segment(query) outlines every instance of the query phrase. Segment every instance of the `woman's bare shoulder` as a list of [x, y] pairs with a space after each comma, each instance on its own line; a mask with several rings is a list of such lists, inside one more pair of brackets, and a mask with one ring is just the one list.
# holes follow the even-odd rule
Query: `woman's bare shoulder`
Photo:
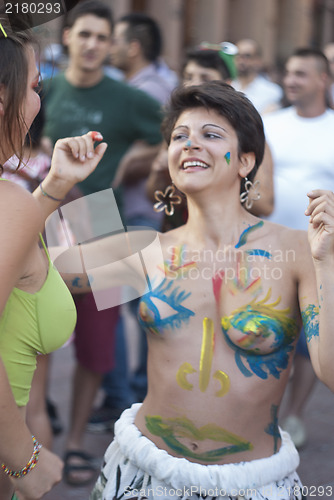
[[290, 228], [286, 226], [275, 223], [269, 221], [265, 221], [264, 227], [266, 228], [267, 234], [273, 241], [276, 240], [279, 242], [281, 247], [295, 247], [302, 246], [307, 244], [307, 231], [303, 230], [299, 230]]
[[24, 233], [28, 231], [42, 231], [42, 218], [39, 206], [32, 194], [20, 186], [10, 181], [0, 181], [0, 198], [1, 224], [3, 228], [6, 226], [20, 230]]

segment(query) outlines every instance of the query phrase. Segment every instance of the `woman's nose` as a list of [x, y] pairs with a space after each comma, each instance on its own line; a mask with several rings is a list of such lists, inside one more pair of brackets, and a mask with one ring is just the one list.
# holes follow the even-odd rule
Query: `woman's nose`
[[184, 149], [188, 150], [191, 149], [198, 149], [199, 147], [198, 143], [195, 141], [191, 139], [187, 139], [186, 143], [184, 145]]

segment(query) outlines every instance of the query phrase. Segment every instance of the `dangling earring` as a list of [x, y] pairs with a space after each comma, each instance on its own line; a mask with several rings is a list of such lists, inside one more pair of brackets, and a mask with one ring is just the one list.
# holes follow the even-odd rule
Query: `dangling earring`
[[182, 200], [180, 196], [175, 193], [175, 186], [172, 184], [166, 188], [164, 192], [159, 190], [155, 190], [154, 196], [157, 201], [158, 202], [153, 205], [154, 211], [158, 212], [165, 211], [166, 215], [170, 216], [174, 214], [174, 205], [180, 204]]
[[260, 181], [258, 180], [254, 183], [252, 183], [246, 176], [245, 178], [245, 190], [244, 192], [240, 194], [240, 200], [242, 204], [245, 203], [246, 208], [249, 209], [252, 207], [254, 201], [255, 201], [259, 200], [261, 196], [259, 191], [258, 190], [260, 186]]

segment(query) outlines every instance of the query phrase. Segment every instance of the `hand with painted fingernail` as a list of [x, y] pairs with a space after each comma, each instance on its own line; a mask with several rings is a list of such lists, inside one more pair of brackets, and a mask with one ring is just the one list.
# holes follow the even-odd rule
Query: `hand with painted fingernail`
[[92, 137], [93, 141], [99, 141], [103, 140], [103, 137], [101, 133], [96, 131], [91, 131], [90, 133]]
[[50, 193], [57, 198], [64, 198], [69, 190], [76, 184], [87, 178], [95, 169], [102, 158], [107, 148], [107, 144], [103, 142], [94, 148], [94, 141], [103, 141], [102, 135], [95, 131], [79, 136], [61, 139], [56, 142], [53, 154], [50, 172], [43, 182], [43, 187], [46, 192]]

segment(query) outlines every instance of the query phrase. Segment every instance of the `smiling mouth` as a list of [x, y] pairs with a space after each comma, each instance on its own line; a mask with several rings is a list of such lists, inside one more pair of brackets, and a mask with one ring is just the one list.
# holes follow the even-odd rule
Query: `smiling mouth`
[[206, 169], [210, 167], [206, 163], [199, 161], [195, 160], [197, 161], [187, 161], [183, 162], [181, 169], [186, 170], [192, 168], [197, 168]]

